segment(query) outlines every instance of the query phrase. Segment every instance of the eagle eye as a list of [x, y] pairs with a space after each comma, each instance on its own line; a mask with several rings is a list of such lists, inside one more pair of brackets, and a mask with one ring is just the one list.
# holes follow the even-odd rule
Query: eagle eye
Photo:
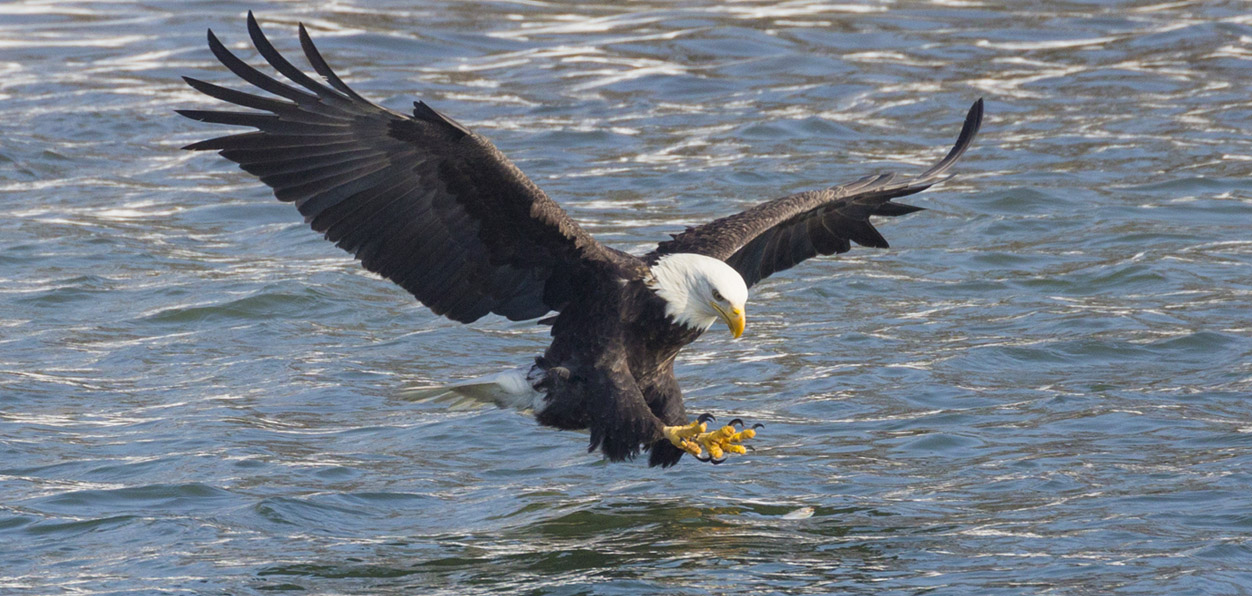
[[720, 294], [720, 292], [715, 289], [714, 289], [712, 293], [713, 298], [717, 301], [725, 301], [724, 297]]

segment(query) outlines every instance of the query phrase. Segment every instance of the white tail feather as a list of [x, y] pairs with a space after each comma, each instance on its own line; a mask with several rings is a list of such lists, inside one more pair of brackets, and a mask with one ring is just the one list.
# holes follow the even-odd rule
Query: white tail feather
[[522, 369], [518, 368], [471, 380], [448, 385], [405, 389], [399, 394], [402, 398], [415, 401], [443, 403], [450, 409], [468, 409], [485, 405], [495, 405], [502, 408], [524, 411], [542, 408], [544, 394], [533, 387], [534, 369]]

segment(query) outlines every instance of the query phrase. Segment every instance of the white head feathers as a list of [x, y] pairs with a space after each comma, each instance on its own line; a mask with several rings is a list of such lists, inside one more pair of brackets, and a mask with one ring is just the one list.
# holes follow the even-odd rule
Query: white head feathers
[[675, 322], [690, 328], [705, 330], [721, 318], [731, 324], [728, 318], [739, 317], [739, 331], [742, 332], [743, 315], [748, 292], [745, 282], [737, 271], [720, 260], [702, 255], [687, 253], [677, 253], [661, 257], [651, 269], [653, 280], [648, 286], [666, 302], [666, 315], [673, 318]]

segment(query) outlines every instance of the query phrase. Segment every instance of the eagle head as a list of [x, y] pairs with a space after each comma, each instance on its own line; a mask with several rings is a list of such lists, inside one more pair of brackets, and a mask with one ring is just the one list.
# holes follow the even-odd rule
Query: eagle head
[[676, 323], [689, 328], [705, 330], [719, 320], [726, 323], [734, 338], [739, 338], [743, 332], [745, 324], [745, 309], [748, 291], [742, 276], [734, 269], [722, 261], [708, 256], [688, 253], [676, 253], [661, 257], [651, 268], [652, 278], [648, 284], [654, 293], [666, 302], [666, 315]]

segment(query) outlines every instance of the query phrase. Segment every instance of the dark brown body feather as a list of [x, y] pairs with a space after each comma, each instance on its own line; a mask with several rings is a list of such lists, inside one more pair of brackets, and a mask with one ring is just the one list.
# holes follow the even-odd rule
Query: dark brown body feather
[[703, 332], [677, 325], [665, 317], [665, 303], [646, 286], [649, 265], [666, 253], [694, 252], [725, 260], [738, 270], [749, 284], [811, 256], [846, 251], [850, 242], [886, 247], [886, 243], [867, 221], [870, 215], [900, 215], [917, 209], [888, 202], [891, 198], [919, 192], [935, 182], [970, 144], [981, 116], [981, 100], [970, 113], [958, 144], [944, 161], [918, 178], [897, 183], [891, 176], [869, 178], [844, 186], [786, 197], [679, 234], [643, 259], [603, 246], [584, 231], [487, 140], [419, 101], [410, 117], [375, 105], [351, 90], [326, 64], [301, 24], [298, 35], [306, 57], [323, 82], [306, 75], [275, 51], [250, 13], [247, 28], [260, 55], [295, 86], [265, 75], [233, 55], [209, 32], [209, 45], [214, 55], [238, 77], [282, 99], [253, 95], [186, 77], [188, 84], [209, 96], [257, 111], [179, 110], [182, 115], [204, 122], [251, 127], [255, 130], [188, 145], [191, 150], [215, 150], [270, 186], [279, 200], [293, 202], [311, 226], [361, 261], [364, 267], [397, 283], [438, 314], [469, 323], [491, 312], [515, 320], [534, 319], [554, 310], [551, 345], [540, 359], [548, 404], [536, 417], [543, 424], [560, 428], [590, 428], [592, 450], [599, 449], [611, 460], [629, 459], [650, 448], [652, 465], [673, 466], [683, 453], [662, 439], [661, 426], [688, 422], [673, 367], [677, 352]]

